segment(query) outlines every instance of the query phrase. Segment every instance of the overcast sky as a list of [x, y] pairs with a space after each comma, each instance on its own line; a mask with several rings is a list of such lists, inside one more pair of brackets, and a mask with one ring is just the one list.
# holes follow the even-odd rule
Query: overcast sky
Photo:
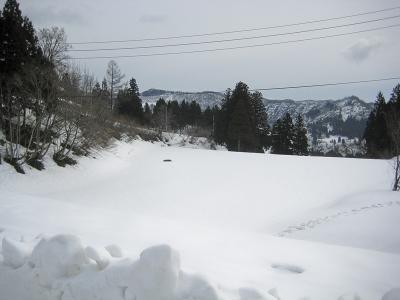
[[[136, 77], [141, 91], [151, 88], [188, 91], [201, 91], [205, 90], [222, 91], [240, 81], [244, 81], [252, 88], [265, 88], [281, 86], [395, 77], [400, 75], [400, 27], [385, 30], [301, 43], [209, 53], [155, 57], [115, 59], [128, 78]], [[23, 13], [33, 21], [36, 28], [55, 26], [65, 27], [70, 42], [129, 39], [202, 33], [278, 25], [341, 16], [392, 7], [400, 5], [399, 0], [285, 0], [281, 1], [263, 0], [238, 1], [234, 0], [171, 0], [167, 1], [155, 0], [20, 0]], [[367, 101], [373, 101], [379, 89], [388, 95], [396, 82], [376, 83], [336, 87], [264, 92], [264, 97], [278, 99], [288, 98], [297, 99], [336, 99], [351, 95], [356, 95]], [[223, 44], [190, 46], [175, 48], [128, 50], [116, 52], [74, 53], [70, 56], [111, 55], [124, 55], [205, 49], [274, 42], [347, 32], [400, 23], [400, 18], [345, 28], [297, 35], [233, 42]], [[230, 35], [181, 40], [144, 42], [127, 44], [99, 45], [103, 47], [152, 45], [176, 42], [186, 42], [277, 33], [356, 22], [390, 16], [400, 15], [400, 9], [383, 13], [310, 25]], [[91, 70], [99, 80], [103, 79], [108, 60], [96, 60], [78, 61], [80, 65]], [[0, 0], [1, 6], [6, 1]]]

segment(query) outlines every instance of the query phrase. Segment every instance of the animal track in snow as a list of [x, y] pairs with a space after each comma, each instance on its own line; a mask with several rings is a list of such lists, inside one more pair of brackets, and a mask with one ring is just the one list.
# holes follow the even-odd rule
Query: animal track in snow
[[284, 230], [278, 233], [278, 236], [284, 237], [293, 233], [297, 231], [305, 230], [313, 228], [321, 224], [338, 218], [339, 217], [346, 217], [368, 211], [372, 209], [376, 209], [381, 208], [390, 207], [395, 205], [400, 206], [400, 201], [388, 201], [390, 202], [374, 204], [356, 209], [352, 209], [348, 211], [339, 212], [333, 215], [318, 218], [303, 222], [298, 225], [292, 225], [288, 227]]

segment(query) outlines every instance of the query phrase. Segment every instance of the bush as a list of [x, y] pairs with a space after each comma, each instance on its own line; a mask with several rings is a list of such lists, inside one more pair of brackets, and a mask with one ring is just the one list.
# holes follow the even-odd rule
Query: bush
[[9, 158], [10, 157], [5, 157], [4, 160], [6, 162], [13, 166], [17, 172], [21, 174], [25, 174], [25, 172], [21, 165], [19, 164], [17, 159]]
[[27, 164], [36, 169], [40, 171], [44, 170], [45, 168], [43, 162], [37, 159], [32, 158], [28, 160], [27, 159]]
[[76, 165], [77, 163], [77, 161], [70, 157], [62, 155], [61, 153], [55, 153], [53, 156], [53, 160], [55, 161], [57, 165], [61, 167], [65, 167], [67, 165]]

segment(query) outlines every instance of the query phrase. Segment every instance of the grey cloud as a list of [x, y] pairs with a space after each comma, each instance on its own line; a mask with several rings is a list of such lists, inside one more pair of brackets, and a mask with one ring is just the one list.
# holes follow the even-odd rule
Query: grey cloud
[[168, 18], [167, 15], [161, 14], [145, 14], [140, 17], [139, 21], [143, 23], [162, 23], [166, 22]]
[[356, 42], [343, 51], [343, 55], [348, 59], [353, 61], [359, 63], [366, 60], [382, 46], [382, 41], [375, 38], [371, 38], [367, 39], [361, 39]]
[[26, 13], [28, 16], [35, 24], [45, 26], [43, 25], [70, 24], [83, 24], [84, 20], [83, 16], [76, 11], [78, 10], [74, 10], [67, 8], [56, 8], [51, 5], [45, 6], [47, 7], [31, 6], [26, 8]]

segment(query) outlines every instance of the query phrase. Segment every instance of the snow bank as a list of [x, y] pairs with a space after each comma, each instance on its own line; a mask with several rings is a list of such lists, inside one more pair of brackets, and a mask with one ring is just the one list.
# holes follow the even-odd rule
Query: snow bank
[[88, 257], [96, 262], [100, 270], [101, 270], [105, 269], [108, 265], [110, 261], [110, 256], [109, 252], [106, 251], [106, 249], [101, 249], [103, 248], [96, 249], [93, 247], [90, 246], [85, 248], [85, 252]]
[[385, 294], [382, 298], [382, 300], [396, 300], [400, 299], [400, 288], [396, 288], [391, 290], [386, 293]]
[[118, 245], [113, 244], [105, 247], [105, 248], [111, 256], [115, 258], [119, 258], [123, 257], [123, 253], [121, 249]]
[[41, 285], [46, 286], [51, 286], [52, 282], [56, 279], [73, 276], [79, 274], [83, 265], [88, 263], [88, 259], [78, 237], [70, 235], [59, 235], [48, 239], [42, 239], [33, 251], [30, 259], [29, 264], [33, 269], [38, 278]]
[[[71, 235], [59, 235], [48, 239], [44, 238], [38, 243], [30, 254], [27, 246], [22, 243], [13, 242], [4, 238], [2, 243], [3, 263], [0, 263], [0, 299], [25, 299], [28, 294], [30, 300], [54, 299], [61, 300], [160, 300], [218, 300], [217, 295], [213, 287], [200, 277], [189, 275], [181, 271], [179, 254], [168, 245], [154, 246], [143, 251], [136, 262], [126, 258], [112, 258], [108, 251], [121, 254], [119, 247], [115, 245], [106, 249], [89, 246], [84, 249], [79, 238]], [[21, 295], [21, 285], [25, 286]]]
[[240, 298], [240, 300], [277, 300], [280, 298], [275, 297], [270, 294], [268, 295], [263, 295], [255, 289], [251, 288], [240, 288], [238, 291]]
[[3, 261], [4, 265], [9, 266], [13, 268], [18, 268], [22, 266], [26, 261], [30, 254], [30, 252], [29, 248], [25, 244], [7, 239], [8, 238], [4, 238], [2, 241], [2, 249]]

